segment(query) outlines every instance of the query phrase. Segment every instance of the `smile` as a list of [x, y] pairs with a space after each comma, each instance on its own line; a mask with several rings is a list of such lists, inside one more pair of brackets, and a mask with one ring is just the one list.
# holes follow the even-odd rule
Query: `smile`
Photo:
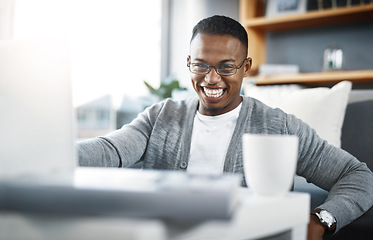
[[223, 95], [224, 91], [222, 88], [216, 89], [214, 89], [203, 87], [203, 90], [206, 96], [210, 98], [219, 98]]

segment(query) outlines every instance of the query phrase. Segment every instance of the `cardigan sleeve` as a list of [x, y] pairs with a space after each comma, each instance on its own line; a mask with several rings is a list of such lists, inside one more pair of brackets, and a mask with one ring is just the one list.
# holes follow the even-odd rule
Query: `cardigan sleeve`
[[310, 182], [328, 191], [329, 193], [325, 203], [318, 207], [331, 212], [337, 218], [337, 230], [351, 222], [357, 218], [370, 208], [373, 204], [373, 174], [366, 165], [347, 152], [330, 144], [318, 136], [315, 131], [306, 124], [292, 115], [288, 115], [287, 120], [287, 128], [290, 134], [298, 135], [299, 139], [299, 150], [298, 157], [297, 174], [304, 177]]
[[78, 154], [79, 166], [101, 167], [129, 167], [139, 161], [144, 153], [147, 146], [147, 143], [153, 129], [153, 125], [156, 120], [156, 117], [163, 105], [163, 103], [159, 103], [148, 108], [143, 112], [129, 124], [123, 126], [122, 128], [112, 132], [107, 135], [77, 142], [76, 146]]

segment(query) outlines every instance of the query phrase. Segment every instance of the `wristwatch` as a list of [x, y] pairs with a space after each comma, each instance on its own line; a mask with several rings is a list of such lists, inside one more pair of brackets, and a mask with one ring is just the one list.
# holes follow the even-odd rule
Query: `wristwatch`
[[321, 224], [323, 224], [325, 228], [325, 233], [328, 234], [332, 234], [335, 232], [336, 228], [336, 220], [334, 216], [329, 212], [323, 209], [315, 209], [310, 213], [317, 216]]

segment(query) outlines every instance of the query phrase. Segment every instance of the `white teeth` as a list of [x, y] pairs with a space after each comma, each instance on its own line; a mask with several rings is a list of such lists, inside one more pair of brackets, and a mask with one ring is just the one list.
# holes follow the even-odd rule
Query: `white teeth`
[[221, 96], [222, 96], [223, 92], [223, 89], [214, 89], [204, 88], [204, 93], [205, 91], [206, 96], [211, 97], [217, 98]]

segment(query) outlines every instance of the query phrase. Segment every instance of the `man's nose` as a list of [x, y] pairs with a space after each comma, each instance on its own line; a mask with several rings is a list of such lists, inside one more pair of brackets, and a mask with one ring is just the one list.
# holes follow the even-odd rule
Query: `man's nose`
[[217, 73], [216, 68], [214, 68], [214, 67], [210, 69], [210, 72], [205, 75], [205, 81], [210, 84], [212, 85], [215, 84], [221, 80], [221, 76]]

